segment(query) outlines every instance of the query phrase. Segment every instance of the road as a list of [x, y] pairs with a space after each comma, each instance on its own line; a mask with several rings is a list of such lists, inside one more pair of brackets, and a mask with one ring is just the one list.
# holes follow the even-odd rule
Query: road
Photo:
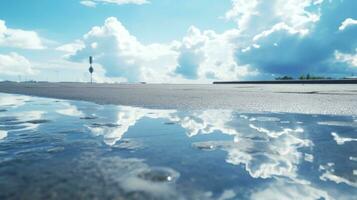
[[180, 109], [184, 110], [207, 109], [232, 109], [242, 112], [280, 112], [314, 114], [349, 115], [357, 115], [357, 85], [348, 84], [338, 85], [331, 84], [327, 85], [315, 84], [311, 85], [305, 84], [273, 85], [265, 84], [237, 85], [233, 84], [227, 85], [216, 85], [208, 84], [204, 85], [172, 84], [99, 84], [77, 83], [22, 83], [0, 82], [0, 92], [62, 99], [90, 101], [100, 104], [112, 104], [162, 109]]

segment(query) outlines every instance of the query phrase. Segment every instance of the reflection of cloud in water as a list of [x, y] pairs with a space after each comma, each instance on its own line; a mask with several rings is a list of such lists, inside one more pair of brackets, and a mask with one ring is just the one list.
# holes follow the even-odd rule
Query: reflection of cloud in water
[[256, 126], [252, 124], [248, 125], [253, 129], [261, 133], [265, 134], [270, 137], [275, 138], [279, 137], [280, 136], [285, 134], [298, 133], [303, 133], [304, 130], [302, 128], [298, 128], [294, 130], [289, 128], [286, 128], [281, 131], [274, 131], [268, 130], [264, 128], [260, 127], [256, 127]]
[[305, 153], [304, 156], [305, 161], [310, 162], [312, 163], [314, 160], [314, 156], [311, 154], [309, 154]]
[[140, 148], [144, 145], [142, 143], [132, 139], [122, 139], [118, 142], [116, 143], [111, 147], [120, 149], [135, 150]]
[[128, 131], [129, 128], [135, 125], [138, 121], [144, 117], [157, 118], [171, 118], [170, 114], [176, 112], [172, 110], [154, 110], [139, 108], [129, 107], [125, 106], [121, 106], [118, 112], [116, 121], [119, 126], [113, 127], [104, 126], [98, 127], [94, 127], [88, 126], [92, 133], [96, 135], [103, 135], [104, 141], [107, 145], [113, 145], [122, 138], [124, 134]]
[[357, 141], [357, 139], [353, 138], [342, 137], [337, 134], [336, 132], [332, 132], [331, 134], [338, 145], [342, 145], [346, 143], [346, 142], [350, 142]]
[[[272, 138], [267, 142], [261, 142], [258, 144], [254, 143], [250, 145], [252, 145], [252, 149], [247, 149], [235, 148], [225, 149], [228, 151], [228, 155], [227, 162], [237, 165], [240, 164], [244, 164], [247, 170], [253, 178], [270, 178], [274, 176], [283, 176], [294, 179], [297, 175], [297, 165], [298, 165], [303, 154], [298, 151], [298, 148], [308, 146], [312, 144], [309, 141], [300, 139], [295, 136], [291, 134], [286, 134], [280, 136], [276, 138]], [[247, 143], [252, 142], [243, 139], [238, 143]], [[258, 153], [254, 153], [255, 150]]]
[[126, 177], [122, 183], [122, 187], [128, 192], [139, 191], [161, 196], [173, 196], [171, 197], [177, 196], [174, 189], [172, 184], [174, 183], [179, 176], [179, 173], [172, 169], [168, 168], [162, 168], [150, 167], [144, 166], [143, 168], [135, 170], [127, 177]]
[[[46, 104], [54, 111], [35, 111], [27, 112], [27, 105], [18, 109], [11, 108], [10, 111], [0, 112], [0, 116], [13, 115], [7, 120], [16, 129], [7, 130], [4, 125], [0, 122], [0, 140], [2, 145], [16, 137], [3, 138], [8, 136], [26, 135], [22, 133], [16, 133], [12, 135], [12, 131], [37, 129], [40, 123], [45, 123], [44, 114], [55, 122], [63, 122], [63, 127], [83, 125], [89, 129], [93, 134], [103, 136], [98, 138], [85, 136], [88, 141], [88, 149], [94, 148], [88, 138], [100, 144], [99, 152], [103, 148], [109, 148], [112, 153], [104, 155], [86, 155], [74, 161], [79, 163], [62, 164], [66, 167], [74, 167], [83, 179], [78, 180], [70, 179], [74, 185], [81, 184], [99, 195], [103, 190], [102, 186], [94, 184], [100, 182], [95, 177], [110, 185], [115, 185], [120, 197], [124, 199], [136, 198], [147, 199], [174, 199], [191, 196], [185, 194], [187, 188], [178, 188], [175, 181], [170, 181], [177, 179], [179, 173], [174, 170], [149, 166], [143, 160], [119, 158], [120, 153], [143, 156], [152, 164], [152, 154], [151, 149], [165, 151], [167, 147], [167, 137], [160, 138], [161, 144], [157, 146], [145, 145], [155, 142], [156, 138], [146, 134], [146, 138], [122, 138], [128, 131], [136, 136], [139, 131], [143, 131], [147, 123], [162, 123], [150, 127], [159, 127], [158, 131], [165, 129], [188, 135], [185, 142], [200, 141], [192, 145], [198, 149], [208, 151], [223, 150], [225, 153], [205, 152], [200, 153], [194, 149], [187, 149], [189, 158], [195, 161], [196, 155], [198, 160], [204, 156], [211, 156], [215, 158], [223, 155], [227, 166], [220, 165], [216, 172], [229, 173], [231, 169], [244, 174], [243, 180], [238, 177], [236, 182], [231, 185], [223, 186], [216, 191], [210, 187], [211, 192], [203, 192], [193, 199], [239, 199], [242, 192], [244, 197], [252, 199], [332, 199], [329, 195], [336, 196], [340, 195], [340, 189], [329, 189], [339, 184], [346, 184], [356, 188], [356, 168], [349, 163], [355, 164], [357, 158], [347, 155], [342, 171], [333, 164], [321, 165], [320, 171], [316, 170], [319, 166], [321, 161], [327, 157], [328, 162], [340, 163], [334, 157], [341, 149], [334, 149], [331, 156], [326, 153], [320, 153], [324, 148], [337, 147], [336, 143], [332, 142], [329, 134], [321, 136], [319, 131], [310, 133], [309, 125], [316, 127], [317, 121], [307, 122], [295, 122], [295, 117], [302, 120], [303, 116], [295, 116], [275, 114], [254, 114], [240, 115], [230, 110], [209, 110], [184, 112], [173, 110], [158, 110], [120, 106], [103, 106], [99, 108], [92, 104], [86, 104], [70, 102], [62, 102], [54, 104]], [[339, 135], [341, 127], [326, 127], [328, 126], [351, 126], [354, 122], [341, 121], [319, 122], [321, 128], [331, 129], [335, 141], [340, 144], [357, 140]], [[67, 150], [67, 147], [55, 147], [51, 146], [21, 150], [18, 155], [29, 159], [29, 155], [43, 151], [47, 154]], [[250, 184], [250, 181], [259, 183], [243, 192], [239, 188], [239, 184]], [[186, 172], [179, 166], [182, 178], [176, 183], [188, 181]], [[39, 131], [36, 135], [29, 134], [31, 140], [43, 137]], [[197, 163], [198, 167], [205, 168], [210, 161]], [[318, 148], [312, 150], [313, 143], [305, 137], [310, 137]], [[109, 147], [103, 147], [100, 141], [102, 137]], [[180, 155], [173, 155], [168, 159], [181, 159]], [[132, 129], [138, 122], [145, 118], [136, 129]], [[194, 137], [203, 134], [216, 133], [209, 136]], [[31, 108], [37, 109], [40, 104], [34, 103]], [[321, 145], [320, 138], [324, 143], [326, 138], [330, 141]], [[311, 169], [315, 169], [311, 173], [302, 170]], [[98, 116], [89, 115], [95, 111]], [[16, 104], [21, 105], [21, 101], [17, 100]], [[40, 130], [46, 131], [47, 125]], [[191, 156], [188, 152], [197, 152]], [[214, 141], [203, 141], [208, 138]], [[193, 187], [193, 191], [197, 191], [197, 187]], [[198, 185], [204, 188], [206, 184]], [[306, 176], [313, 175], [312, 179]], [[80, 129], [84, 132], [89, 130]]]
[[7, 131], [0, 130], [0, 140], [1, 140], [7, 137]]
[[68, 116], [78, 117], [82, 117], [84, 116], [83, 112], [78, 110], [77, 107], [68, 103], [61, 103], [64, 104], [60, 106], [62, 106], [65, 107], [57, 110], [56, 111], [57, 113]]
[[43, 123], [48, 122], [47, 120], [43, 120], [42, 117], [45, 113], [44, 111], [29, 111], [25, 112], [17, 113], [12, 114], [12, 116], [1, 117], [2, 119], [1, 123], [1, 127], [6, 130], [8, 129], [12, 131], [18, 131], [33, 130], [37, 129], [40, 124]]
[[226, 123], [232, 119], [232, 111], [228, 111], [210, 110], [199, 112], [193, 113], [189, 116], [182, 116], [175, 110], [157, 110], [140, 108], [121, 106], [118, 111], [117, 118], [117, 124], [121, 126], [113, 127], [94, 127], [88, 126], [92, 133], [96, 135], [103, 135], [106, 144], [113, 145], [122, 138], [129, 128], [133, 126], [141, 119], [145, 117], [155, 119], [161, 118], [163, 119], [167, 119], [172, 122], [174, 122], [182, 127], [186, 130], [187, 135], [191, 137], [200, 133], [206, 134], [216, 131], [220, 131], [226, 134], [233, 135], [239, 134], [234, 128], [229, 127]]
[[221, 110], [204, 110], [206, 111], [192, 113], [191, 116], [180, 117], [176, 116], [175, 118], [178, 118], [179, 123], [186, 131], [188, 136], [191, 137], [201, 133], [202, 134], [207, 134], [211, 133], [215, 131], [220, 131], [225, 134], [231, 135], [235, 135], [239, 134], [236, 129], [227, 125], [227, 123], [231, 121], [233, 117], [233, 111]]
[[229, 200], [235, 198], [236, 194], [233, 190], [225, 190], [226, 191], [223, 191], [222, 195], [217, 199], [219, 200]]
[[[297, 178], [297, 166], [304, 155], [298, 151], [298, 148], [311, 146], [313, 144], [308, 140], [300, 139], [297, 135], [303, 132], [303, 129], [299, 128], [295, 129], [285, 129], [279, 132], [269, 131], [269, 130], [251, 125], [252, 129], [258, 132], [268, 138], [268, 141], [257, 141], [241, 136], [238, 134], [235, 136], [234, 141], [216, 141], [196, 143], [196, 146], [201, 149], [222, 149], [228, 152], [227, 162], [236, 165], [243, 164], [252, 177], [257, 178], [270, 178], [276, 176], [284, 176], [293, 179]], [[308, 159], [311, 159], [311, 155]]]
[[357, 127], [357, 121], [350, 122], [342, 121], [325, 121], [321, 122], [316, 123], [320, 125], [333, 126], [349, 127]]
[[313, 200], [320, 199], [324, 199], [328, 200], [332, 198], [324, 191], [314, 187], [310, 184], [302, 184], [288, 183], [284, 181], [276, 180], [275, 181], [264, 188], [260, 190], [255, 192], [251, 195], [250, 199], [255, 200], [262, 200], [260, 199], [269, 200], [275, 200], [296, 199]]
[[[266, 140], [255, 140], [250, 137], [246, 137], [238, 132], [235, 127], [230, 126], [229, 122], [233, 120], [233, 111], [211, 110], [193, 112], [188, 115], [183, 115], [174, 110], [156, 110], [128, 107], [120, 107], [117, 117], [117, 123], [121, 125], [117, 127], [88, 127], [95, 135], [103, 135], [105, 143], [109, 145], [113, 145], [123, 137], [130, 127], [135, 125], [138, 121], [144, 117], [153, 118], [155, 119], [160, 118], [167, 119], [175, 122], [186, 130], [188, 136], [192, 137], [198, 134], [208, 134], [217, 131], [234, 136], [234, 141], [214, 141], [198, 144], [198, 148], [210, 150], [217, 149], [222, 149], [228, 152], [227, 162], [236, 165], [243, 164], [252, 177], [257, 178], [270, 178], [276, 176], [284, 176], [295, 180], [297, 176], [297, 166], [302, 159], [313, 161], [313, 156], [305, 155], [299, 152], [297, 148], [310, 146], [313, 144], [308, 140], [300, 139], [299, 135], [305, 131], [301, 128], [292, 129], [286, 128], [280, 131], [274, 131], [270, 130], [250, 124], [250, 128], [254, 130], [256, 138], [266, 138]], [[270, 122], [271, 121], [275, 122], [279, 118], [263, 118], [262, 121]]]
[[253, 121], [266, 122], [276, 122], [280, 121], [280, 119], [275, 117], [253, 117], [249, 119], [249, 121]]
[[19, 107], [23, 105], [32, 98], [28, 96], [16, 95], [0, 94], [1, 95], [0, 102], [0, 106], [2, 106]]
[[344, 175], [347, 177], [343, 177], [336, 175], [336, 173], [335, 168], [334, 170], [335, 164], [333, 163], [328, 163], [325, 165], [320, 165], [319, 170], [324, 172], [320, 177], [321, 180], [326, 181], [332, 181], [338, 184], [343, 183], [349, 185], [353, 187], [357, 187], [357, 178], [354, 174], [353, 176], [353, 170], [351, 176], [346, 174]]

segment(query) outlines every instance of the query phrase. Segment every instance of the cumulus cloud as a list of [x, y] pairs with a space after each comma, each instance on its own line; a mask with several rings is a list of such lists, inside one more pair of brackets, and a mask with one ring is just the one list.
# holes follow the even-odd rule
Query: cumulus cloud
[[84, 45], [82, 41], [78, 40], [72, 43], [65, 44], [57, 47], [56, 50], [67, 53], [65, 56], [66, 57], [73, 54], [79, 50], [85, 47], [84, 46]]
[[88, 7], [96, 7], [96, 5], [100, 3], [105, 4], [115, 4], [119, 5], [126, 4], [135, 4], [140, 5], [149, 3], [149, 1], [147, 0], [83, 0], [85, 1], [80, 1], [80, 5], [81, 4]]
[[[94, 27], [78, 42], [74, 43], [79, 49], [68, 58], [73, 61], [79, 61], [86, 60], [90, 54], [95, 57], [95, 62], [99, 63], [105, 69], [107, 77], [119, 77], [124, 78], [128, 81], [169, 82], [181, 82], [190, 80], [201, 81], [206, 81], [214, 79], [237, 79], [250, 73], [248, 66], [238, 66], [234, 59], [234, 47], [230, 41], [236, 33], [231, 30], [219, 35], [213, 31], [202, 31], [192, 26], [188, 31], [187, 36], [180, 41], [175, 41], [165, 44], [160, 44], [156, 43], [144, 45], [124, 27], [122, 23], [112, 16], [105, 21], [104, 26], [98, 27]], [[72, 44], [58, 48], [64, 50], [75, 50], [74, 45]]]
[[17, 75], [34, 74], [34, 69], [33, 71], [32, 65], [26, 58], [14, 52], [7, 54], [0, 54], [0, 68], [1, 74], [6, 75], [12, 76]]
[[[332, 77], [338, 77], [357, 72], [355, 65], [355, 55], [357, 43], [356, 34], [357, 28], [353, 26], [356, 16], [353, 8], [357, 6], [357, 2], [351, 1], [297, 0], [274, 0], [270, 1], [256, 0], [249, 1], [241, 0], [232, 0], [232, 8], [225, 14], [226, 20], [232, 20], [237, 23], [237, 27], [220, 33], [210, 30], [201, 30], [194, 26], [190, 27], [184, 37], [168, 43], [143, 44], [117, 19], [113, 17], [108, 18], [102, 26], [93, 27], [82, 39], [60, 47], [57, 49], [67, 52], [71, 61], [79, 62], [87, 59], [88, 55], [93, 55], [97, 64], [102, 65], [106, 78], [119, 78], [129, 81], [164, 82], [210, 82], [216, 80], [238, 80], [256, 78], [270, 78], [280, 75], [298, 76], [307, 73]], [[105, 1], [93, 0], [91, 5], [101, 2], [122, 4], [134, 2], [130, 1]]]
[[71, 56], [70, 59], [74, 61], [78, 61], [87, 60], [89, 55], [93, 55], [96, 62], [102, 65], [106, 72], [105, 76], [112, 77], [121, 77], [127, 79], [128, 81], [149, 80], [155, 80], [155, 78], [162, 80], [164, 75], [166, 77], [166, 72], [175, 67], [174, 65], [177, 55], [172, 49], [171, 45], [156, 44], [144, 45], [137, 40], [135, 36], [131, 35], [127, 29], [114, 17], [111, 17], [107, 19], [102, 27], [93, 27], [88, 33], [84, 35], [83, 40], [84, 47]]
[[232, 42], [238, 33], [235, 29], [219, 34], [211, 30], [202, 31], [193, 26], [188, 29], [187, 36], [183, 38], [178, 49], [179, 56], [177, 62], [177, 66], [175, 70], [175, 73], [188, 79], [229, 80], [227, 79], [234, 80], [241, 79], [248, 75], [255, 74], [246, 66], [237, 64], [234, 58], [235, 45]]
[[[227, 13], [227, 17], [231, 19], [236, 19], [242, 33], [245, 35], [246, 43], [243, 47], [237, 48], [236, 57], [237, 62], [241, 64], [247, 64], [257, 69], [262, 73], [268, 74], [297, 76], [303, 73], [314, 73], [326, 75], [339, 75], [349, 73], [356, 70], [350, 68], [349, 62], [345, 62], [345, 65], [335, 65], [335, 51], [349, 54], [354, 53], [357, 41], [355, 35], [357, 30], [352, 27], [342, 32], [336, 30], [343, 19], [356, 15], [353, 9], [357, 4], [355, 1], [314, 1], [310, 0], [300, 1], [291, 0], [290, 2], [275, 0], [274, 3], [261, 1], [253, 1], [249, 7], [244, 9], [240, 8], [238, 2], [231, 11]], [[352, 23], [349, 19], [347, 24]]]
[[0, 20], [0, 46], [5, 47], [10, 47], [26, 49], [41, 49], [45, 48], [41, 39], [37, 33], [33, 31], [29, 31], [25, 30], [8, 28], [3, 20]]
[[270, 28], [276, 24], [283, 22], [292, 27], [296, 29], [302, 28], [306, 28], [310, 23], [319, 20], [319, 14], [315, 9], [309, 12], [305, 9], [307, 8], [311, 9], [314, 5], [321, 3], [321, 1], [313, 0], [274, 0], [270, 1], [258, 0], [247, 1], [243, 0], [232, 0], [233, 5], [231, 10], [226, 13], [226, 18], [236, 21], [238, 26], [239, 30], [247, 34], [253, 35], [264, 31]]
[[348, 18], [344, 20], [339, 28], [340, 31], [342, 31], [349, 27], [350, 26], [352, 26], [357, 25], [357, 20], [355, 20], [351, 18]]

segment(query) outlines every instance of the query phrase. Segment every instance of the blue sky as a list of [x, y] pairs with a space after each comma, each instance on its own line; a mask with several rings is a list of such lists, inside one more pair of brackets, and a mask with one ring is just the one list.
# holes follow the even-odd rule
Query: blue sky
[[[229, 28], [236, 27], [233, 22], [226, 20], [222, 20], [226, 11], [230, 9], [231, 5], [231, 0], [199, 0], [178, 2], [173, 0], [152, 0], [148, 3], [143, 5], [129, 4], [118, 5], [114, 4], [100, 4], [93, 8], [85, 7], [76, 0], [47, 1], [39, 0], [2, 0], [0, 3], [0, 17], [4, 20], [12, 27], [17, 27], [23, 29], [35, 30], [42, 34], [44, 37], [53, 38], [60, 42], [64, 42], [74, 40], [80, 37], [94, 26], [102, 24], [109, 17], [115, 17], [119, 19], [131, 33], [137, 37], [142, 43], [163, 42], [168, 42], [175, 39], [183, 37], [190, 26], [194, 25], [201, 29], [210, 29], [221, 32]], [[202, 7], [208, 3], [211, 5]]]
[[135, 82], [139, 81], [156, 82], [179, 82], [206, 83], [216, 80], [243, 80], [270, 79], [284, 75], [297, 76], [307, 73], [324, 76], [338, 77], [349, 76], [357, 73], [357, 1], [351, 0], [194, 0], [187, 1], [161, 0], [63, 0], [59, 1], [27, 0], [1, 0], [0, 7], [0, 80], [15, 80], [88, 81], [87, 59], [90, 54], [95, 57], [95, 80], [99, 82]]

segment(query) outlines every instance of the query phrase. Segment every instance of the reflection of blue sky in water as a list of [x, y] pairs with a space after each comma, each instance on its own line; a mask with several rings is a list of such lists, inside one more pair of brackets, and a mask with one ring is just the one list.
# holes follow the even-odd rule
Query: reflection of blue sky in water
[[27, 185], [26, 179], [35, 182], [23, 192], [34, 198], [52, 193], [64, 197], [93, 197], [108, 198], [113, 197], [145, 199], [319, 199], [352, 199], [357, 193], [357, 177], [356, 116], [331, 116], [267, 113], [258, 114], [250, 113], [237, 113], [231, 110], [215, 110], [187, 111], [144, 109], [124, 106], [98, 105], [91, 103], [27, 97], [23, 96], [1, 94], [0, 107], [0, 141], [0, 190], [7, 191], [4, 195], [16, 195], [11, 193]]

